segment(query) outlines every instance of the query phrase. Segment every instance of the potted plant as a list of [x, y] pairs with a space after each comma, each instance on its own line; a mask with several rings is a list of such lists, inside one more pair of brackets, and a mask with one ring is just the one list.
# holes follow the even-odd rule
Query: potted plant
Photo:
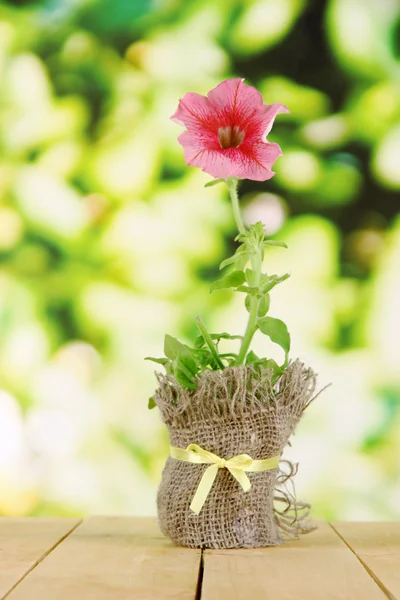
[[[263, 273], [263, 259], [269, 247], [287, 245], [267, 238], [261, 221], [245, 227], [241, 215], [237, 185], [242, 178], [265, 182], [273, 176], [272, 165], [282, 153], [280, 147], [266, 139], [277, 114], [290, 112], [281, 104], [264, 105], [262, 96], [255, 88], [245, 85], [242, 79], [234, 78], [223, 82], [205, 96], [193, 93], [186, 94], [171, 119], [187, 128], [178, 138], [188, 165], [198, 167], [215, 178], [207, 186], [222, 182], [227, 186], [238, 231], [236, 252], [220, 264], [224, 274], [210, 286], [212, 292], [228, 288], [243, 295], [248, 321], [244, 333], [209, 332], [201, 319], [197, 317], [199, 335], [191, 347], [169, 335], [165, 335], [164, 358], [148, 358], [164, 366], [165, 374], [157, 373], [158, 388], [149, 403], [149, 407], [158, 406], [170, 435], [171, 451], [164, 469], [157, 499], [161, 530], [176, 543], [192, 547], [229, 548], [274, 545], [312, 529], [308, 516], [309, 505], [298, 502], [287, 486], [296, 469], [280, 456], [303, 413], [315, 397], [316, 377], [313, 371], [298, 360], [290, 360], [290, 335], [284, 322], [270, 315], [270, 295], [274, 287], [285, 281], [289, 276]], [[257, 356], [251, 348], [255, 331], [260, 331], [283, 349], [285, 359], [280, 365], [271, 358]], [[218, 343], [222, 339], [232, 341], [232, 350], [221, 354]]]

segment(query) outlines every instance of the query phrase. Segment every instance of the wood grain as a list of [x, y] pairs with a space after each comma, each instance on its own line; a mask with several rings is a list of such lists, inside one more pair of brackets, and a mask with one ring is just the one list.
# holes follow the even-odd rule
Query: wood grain
[[176, 547], [162, 536], [154, 519], [111, 517], [91, 517], [79, 527], [12, 591], [8, 600], [126, 600], [130, 599], [151, 600], [195, 600], [201, 556], [201, 551]]
[[386, 593], [389, 598], [400, 600], [400, 523], [380, 522], [359, 522], [343, 523], [339, 522], [331, 524], [349, 546], [357, 555], [368, 570]]
[[321, 523], [317, 531], [304, 536], [300, 540], [276, 547], [253, 550], [206, 550], [204, 556], [204, 571], [202, 600], [374, 600], [384, 600], [386, 596], [361, 564], [357, 558], [328, 524]]
[[26, 518], [10, 518], [0, 517], [0, 598], [2, 598], [31, 570], [67, 535], [80, 523], [80, 519]]

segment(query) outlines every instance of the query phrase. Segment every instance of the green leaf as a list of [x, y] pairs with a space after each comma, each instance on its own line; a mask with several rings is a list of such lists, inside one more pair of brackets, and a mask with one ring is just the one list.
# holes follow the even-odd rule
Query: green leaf
[[[204, 356], [199, 356], [199, 350], [191, 348], [180, 342], [175, 338], [167, 334], [164, 343], [164, 351], [167, 359], [154, 359], [149, 357], [148, 359], [164, 365], [168, 373], [173, 374], [181, 385], [188, 389], [196, 389], [197, 385], [196, 377], [199, 371], [199, 364], [207, 366], [209, 362]], [[200, 352], [204, 353], [204, 349]]]
[[271, 369], [277, 374], [281, 374], [283, 370], [273, 359], [268, 359], [266, 362], [265, 367]]
[[[232, 340], [241, 339], [244, 337], [240, 335], [232, 335], [225, 332], [222, 333], [214, 333], [210, 334], [211, 339], [213, 340], [228, 339]], [[201, 348], [204, 346], [205, 342], [204, 337], [200, 335], [196, 337], [195, 342], [195, 347], [197, 348]]]
[[195, 379], [199, 369], [198, 364], [193, 355], [191, 349], [187, 348], [188, 349], [180, 353], [180, 354], [174, 362], [174, 374], [178, 381], [183, 382], [182, 385], [184, 385], [190, 389], [195, 389], [197, 386]]
[[212, 339], [217, 339], [215, 340], [224, 339], [228, 339], [232, 340], [241, 339], [244, 337], [240, 335], [232, 335], [228, 333], [224, 332], [222, 333], [216, 333], [210, 334]]
[[250, 286], [257, 286], [257, 273], [253, 270], [248, 268], [245, 272], [246, 281], [249, 285]]
[[267, 368], [271, 369], [275, 372], [281, 372], [282, 368], [272, 359], [263, 358], [256, 361], [256, 366], [262, 366], [262, 367], [267, 369]]
[[185, 370], [189, 376], [196, 375], [198, 372], [198, 365], [193, 352], [188, 348], [187, 350], [182, 352], [177, 359], [177, 365], [181, 368]]
[[150, 397], [148, 401], [148, 409], [150, 409], [150, 410], [156, 407], [157, 406], [155, 402], [154, 397]]
[[164, 350], [165, 356], [172, 360], [176, 359], [179, 353], [179, 349], [182, 344], [175, 338], [167, 334], [166, 333], [164, 340]]
[[195, 390], [197, 387], [197, 383], [190, 377], [188, 375], [185, 369], [182, 368], [182, 365], [178, 365], [174, 370], [174, 374], [178, 382], [184, 387], [191, 390]]
[[273, 359], [260, 359], [254, 363], [255, 368], [256, 367], [260, 367], [260, 366], [265, 369], [271, 369], [273, 372], [272, 382], [274, 383], [277, 379], [282, 373], [283, 372], [283, 368], [278, 365]]
[[269, 337], [271, 341], [281, 346], [285, 352], [286, 360], [290, 349], [290, 335], [284, 322], [278, 319], [270, 317], [265, 317], [258, 319], [257, 323], [260, 331]]
[[176, 376], [176, 369], [178, 368], [186, 372], [188, 378], [197, 374], [198, 368], [195, 356], [196, 351], [183, 344], [168, 334], [165, 336], [164, 347], [164, 352], [167, 357], [173, 361], [174, 365], [174, 373]]
[[164, 366], [170, 363], [170, 360], [167, 358], [161, 358], [147, 357], [143, 360], [146, 360], [151, 361]]
[[208, 366], [209, 365], [213, 365], [214, 361], [214, 359], [209, 349], [207, 348], [203, 348], [199, 347], [195, 352], [196, 359], [197, 363], [200, 368], [204, 368]]
[[269, 294], [266, 294], [260, 299], [258, 307], [258, 311], [257, 313], [258, 317], [264, 317], [267, 313], [269, 309], [270, 305], [270, 298]]
[[240, 252], [237, 257], [237, 259], [235, 265], [237, 270], [243, 270], [249, 261], [250, 258], [254, 253], [250, 251], [249, 252], [245, 251], [247, 252]]
[[221, 355], [228, 364], [227, 366], [229, 367], [237, 365], [238, 355], [234, 354], [230, 355], [230, 354], [228, 355]]
[[267, 293], [277, 285], [281, 283], [290, 277], [290, 273], [287, 273], [281, 276], [275, 275], [273, 275], [269, 276], [265, 274], [262, 274], [261, 279], [261, 288], [263, 293]]
[[246, 233], [239, 233], [234, 239], [234, 241], [238, 241], [243, 243], [244, 245], [248, 240], [248, 231], [244, 232]]
[[245, 306], [247, 311], [250, 312], [251, 308], [251, 300], [252, 296], [249, 294], [247, 294], [245, 300]]
[[[262, 296], [259, 302], [257, 316], [262, 317], [268, 312], [270, 304], [270, 298], [268, 294], [264, 295], [266, 296]], [[245, 306], [247, 311], [250, 312], [251, 308], [251, 298], [257, 295], [259, 291], [258, 288], [246, 288], [246, 291], [249, 292], [245, 299]], [[243, 291], [241, 288], [236, 291]]]
[[243, 251], [238, 251], [231, 257], [222, 261], [219, 268], [221, 270], [227, 266], [234, 264], [237, 266], [237, 270], [242, 270], [247, 263], [249, 259], [253, 252], [245, 250]]
[[206, 183], [204, 186], [206, 188], [211, 187], [220, 183], [224, 183], [225, 181], [224, 179], [218, 178], [220, 179], [215, 179]]
[[201, 335], [197, 335], [199, 336], [196, 336], [194, 344], [195, 349], [201, 349], [205, 345], [205, 341], [203, 336]]
[[176, 360], [177, 359], [181, 360], [183, 359], [195, 362], [193, 356], [194, 350], [183, 344], [175, 338], [167, 334], [164, 341], [164, 352], [167, 357], [172, 360]]
[[258, 287], [251, 287], [244, 285], [239, 285], [235, 291], [237, 291], [256, 296], [259, 292], [260, 291]]
[[273, 359], [268, 359], [266, 362], [265, 368], [270, 369], [272, 369], [273, 372], [272, 383], [275, 383], [282, 373], [283, 373], [285, 366], [284, 364], [282, 367], [277, 364]]
[[237, 256], [235, 255], [232, 256], [226, 259], [220, 263], [219, 268], [221, 270], [230, 265], [235, 263], [237, 259]]
[[263, 243], [264, 246], [273, 246], [282, 247], [287, 249], [288, 247], [286, 243], [282, 241], [272, 240], [265, 240]]
[[245, 276], [242, 270], [235, 270], [224, 277], [218, 280], [211, 285], [210, 291], [213, 292], [217, 290], [225, 289], [230, 288], [235, 288], [241, 284], [245, 282]]
[[148, 360], [154, 362], [163, 366], [164, 367], [167, 374], [172, 374], [172, 361], [167, 358], [162, 358], [146, 357], [145, 360]]
[[246, 359], [246, 364], [253, 364], [260, 359], [259, 358], [253, 351], [251, 351], [247, 354]]
[[264, 224], [260, 221], [258, 221], [250, 227], [250, 230], [256, 241], [257, 242], [263, 242], [263, 241], [265, 237], [265, 233]]

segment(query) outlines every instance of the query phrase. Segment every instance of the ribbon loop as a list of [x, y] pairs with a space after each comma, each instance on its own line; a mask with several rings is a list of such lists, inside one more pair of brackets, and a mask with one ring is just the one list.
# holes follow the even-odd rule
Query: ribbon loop
[[196, 444], [190, 444], [186, 449], [171, 447], [171, 457], [175, 459], [196, 464], [208, 464], [210, 465], [204, 472], [190, 506], [190, 508], [195, 514], [199, 514], [205, 502], [215, 480], [219, 469], [226, 468], [237, 481], [245, 492], [249, 491], [251, 484], [246, 472], [257, 472], [275, 469], [279, 464], [280, 456], [278, 455], [271, 458], [260, 460], [254, 460], [247, 454], [238, 455], [229, 459], [222, 458], [217, 455], [202, 448]]

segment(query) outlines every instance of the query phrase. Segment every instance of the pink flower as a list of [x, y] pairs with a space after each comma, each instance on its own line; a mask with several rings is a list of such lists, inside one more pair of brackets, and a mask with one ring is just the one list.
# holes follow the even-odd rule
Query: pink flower
[[171, 119], [187, 128], [177, 139], [183, 147], [185, 160], [188, 165], [199, 167], [204, 171], [216, 178], [227, 178], [231, 176], [260, 181], [269, 180], [274, 174], [271, 168], [282, 152], [278, 144], [267, 142], [266, 138], [272, 127], [276, 114], [290, 112], [283, 104], [264, 105], [262, 96], [258, 90], [243, 83], [243, 79], [236, 78], [222, 82], [205, 96], [194, 93], [188, 93], [180, 101], [177, 109]]

